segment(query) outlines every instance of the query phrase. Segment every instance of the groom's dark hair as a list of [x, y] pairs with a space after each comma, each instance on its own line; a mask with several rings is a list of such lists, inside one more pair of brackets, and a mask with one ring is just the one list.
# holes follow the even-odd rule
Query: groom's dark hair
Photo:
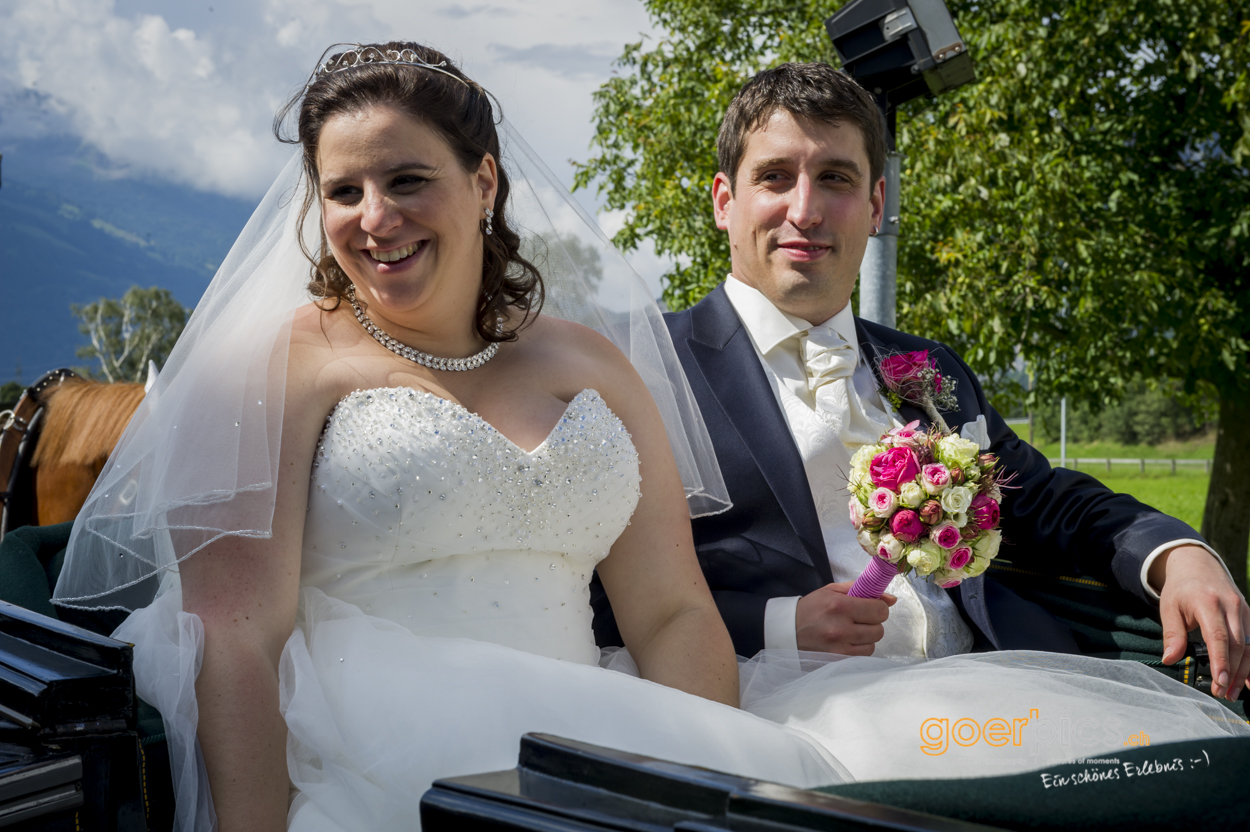
[[726, 111], [717, 139], [719, 169], [728, 177], [732, 193], [749, 134], [758, 129], [778, 110], [785, 110], [795, 117], [835, 124], [849, 123], [857, 127], [863, 139], [870, 167], [870, 183], [875, 183], [883, 174], [887, 149], [882, 115], [871, 95], [850, 77], [825, 63], [785, 63], [758, 73], [736, 95]]

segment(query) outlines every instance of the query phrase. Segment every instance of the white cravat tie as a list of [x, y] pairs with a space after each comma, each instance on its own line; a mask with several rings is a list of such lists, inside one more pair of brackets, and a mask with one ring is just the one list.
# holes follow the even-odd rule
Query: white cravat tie
[[883, 429], [880, 419], [875, 420], [870, 417], [853, 386], [852, 377], [858, 361], [857, 351], [828, 325], [819, 325], [811, 328], [800, 337], [801, 356], [806, 366], [808, 385], [815, 398], [817, 412], [837, 433], [845, 446], [852, 447], [873, 443], [878, 440]]

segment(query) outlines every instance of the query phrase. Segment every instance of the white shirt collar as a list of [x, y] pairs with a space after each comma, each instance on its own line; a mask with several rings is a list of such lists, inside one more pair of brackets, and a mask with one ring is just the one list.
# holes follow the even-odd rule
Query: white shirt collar
[[[812, 323], [779, 310], [765, 295], [735, 277], [731, 274], [724, 284], [726, 294], [747, 330], [749, 336], [761, 355], [766, 355], [780, 344], [813, 328]], [[851, 305], [849, 301], [839, 312], [819, 325], [831, 328], [858, 353], [859, 345]]]

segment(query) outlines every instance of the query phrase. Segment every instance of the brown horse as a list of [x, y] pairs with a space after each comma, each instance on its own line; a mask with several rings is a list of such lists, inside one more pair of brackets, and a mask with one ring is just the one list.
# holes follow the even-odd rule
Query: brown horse
[[73, 520], [81, 508], [114, 447], [144, 396], [144, 385], [137, 383], [104, 383], [72, 378], [65, 381], [48, 397], [43, 426], [31, 463], [35, 476], [38, 525], [45, 526]]

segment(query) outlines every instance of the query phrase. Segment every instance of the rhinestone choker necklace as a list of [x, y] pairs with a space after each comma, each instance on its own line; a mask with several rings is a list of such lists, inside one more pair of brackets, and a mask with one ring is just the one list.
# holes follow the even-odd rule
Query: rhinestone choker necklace
[[431, 369], [449, 371], [466, 371], [478, 368], [495, 356], [499, 348], [499, 343], [493, 342], [477, 354], [463, 358], [442, 358], [425, 353], [398, 342], [378, 327], [363, 311], [356, 301], [354, 285], [348, 288], [347, 295], [356, 317], [368, 333], [384, 347], [399, 356]]

